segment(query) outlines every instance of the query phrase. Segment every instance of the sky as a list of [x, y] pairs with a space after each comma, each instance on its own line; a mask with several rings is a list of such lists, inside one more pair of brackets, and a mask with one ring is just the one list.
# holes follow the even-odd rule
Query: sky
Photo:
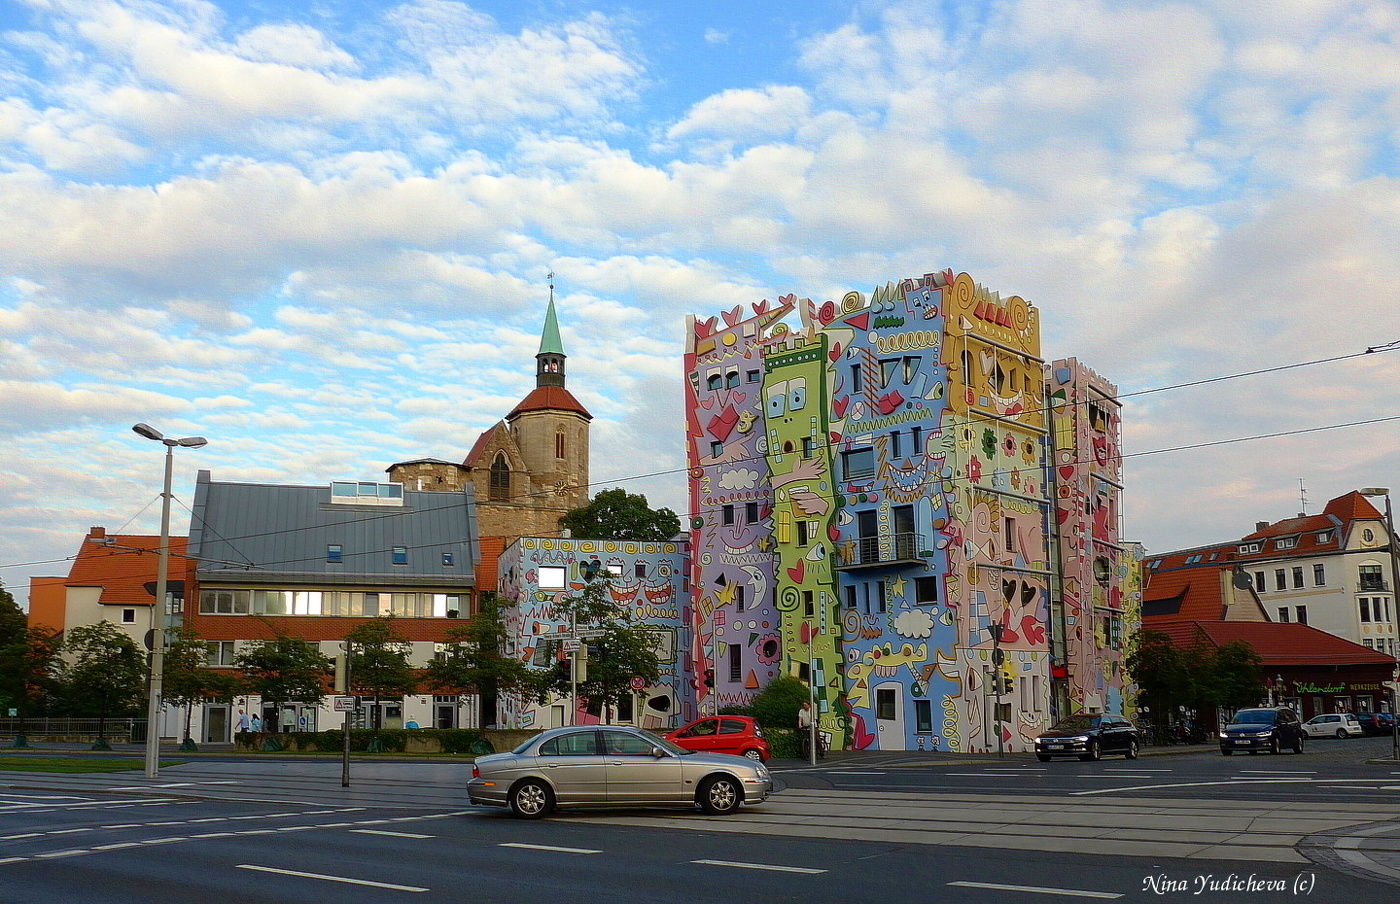
[[1124, 399], [1124, 535], [1156, 552], [1232, 539], [1358, 488], [1400, 483], [1400, 5], [1391, 0], [1027, 0], [931, 2], [520, 0], [461, 3], [0, 0], [0, 580], [23, 601], [31, 575], [63, 575], [90, 525], [127, 533], [158, 533], [164, 448], [131, 432], [137, 421], [209, 444], [176, 452], [172, 525], [186, 532], [199, 468], [221, 480], [317, 484], [336, 479], [381, 479], [389, 463], [424, 457], [457, 460], [530, 389], [552, 271], [571, 390], [592, 413], [593, 491], [617, 485], [685, 514], [682, 378], [685, 320], [792, 293], [818, 302], [946, 267], [1039, 308], [1044, 358], [1076, 357], [1118, 385]]

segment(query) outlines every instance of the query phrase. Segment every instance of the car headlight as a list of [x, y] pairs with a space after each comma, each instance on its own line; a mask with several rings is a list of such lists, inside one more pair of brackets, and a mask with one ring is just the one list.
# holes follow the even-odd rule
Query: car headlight
[[1220, 740], [1226, 740], [1230, 738], [1230, 737], [1225, 731], [1221, 731], [1217, 733]]
[[1086, 743], [1091, 739], [1086, 735], [1081, 735], [1071, 738], [1070, 740], [1077, 743]]

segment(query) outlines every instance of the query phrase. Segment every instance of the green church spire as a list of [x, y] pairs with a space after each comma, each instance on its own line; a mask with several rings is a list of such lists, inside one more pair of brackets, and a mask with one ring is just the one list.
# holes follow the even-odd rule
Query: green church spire
[[550, 293], [548, 306], [538, 354], [563, 356], [564, 352], [559, 331], [554, 301], [554, 286], [553, 281], [554, 275], [551, 271], [548, 276]]

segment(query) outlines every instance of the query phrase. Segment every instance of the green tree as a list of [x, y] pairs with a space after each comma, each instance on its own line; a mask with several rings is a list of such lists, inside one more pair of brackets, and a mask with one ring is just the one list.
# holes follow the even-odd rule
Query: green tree
[[810, 691], [806, 683], [793, 676], [779, 675], [754, 697], [749, 709], [754, 718], [766, 727], [795, 730], [797, 723], [797, 714], [803, 704], [810, 700]]
[[[243, 672], [248, 692], [261, 696], [265, 704], [272, 704], [280, 711], [283, 706], [292, 702], [318, 706], [324, 694], [324, 683], [331, 665], [329, 660], [314, 644], [279, 632], [273, 639], [253, 643], [237, 654], [234, 664]], [[266, 726], [271, 731], [275, 726]]]
[[75, 627], [67, 631], [62, 648], [67, 660], [61, 679], [66, 709], [74, 715], [98, 717], [99, 744], [105, 743], [105, 723], [108, 718], [137, 715], [145, 694], [145, 681], [148, 671], [146, 657], [132, 638], [115, 625], [104, 620], [95, 624]]
[[28, 621], [26, 614], [22, 611], [11, 593], [0, 583], [0, 647], [21, 641], [27, 633]]
[[165, 701], [185, 708], [183, 740], [191, 743], [190, 728], [194, 707], [206, 702], [228, 703], [241, 692], [241, 682], [236, 675], [207, 668], [208, 646], [193, 628], [187, 625], [169, 630], [170, 640], [163, 657], [162, 688]]
[[396, 629], [393, 615], [376, 617], [357, 626], [346, 635], [346, 641], [353, 645], [348, 657], [350, 667], [348, 692], [365, 696], [372, 696], [376, 704], [374, 708], [375, 728], [381, 728], [382, 710], [378, 705], [383, 697], [402, 697], [416, 689], [416, 678], [408, 657], [411, 649], [409, 640]]
[[518, 659], [507, 654], [510, 637], [502, 616], [503, 603], [495, 594], [488, 591], [481, 594], [479, 609], [469, 623], [448, 631], [445, 651], [428, 664], [427, 680], [436, 690], [452, 693], [476, 692], [480, 701], [480, 722], [482, 727], [496, 723], [498, 702], [502, 695], [518, 695], [529, 698], [541, 698], [541, 683], [537, 672]]
[[1199, 666], [1199, 655], [1188, 650], [1182, 650], [1174, 646], [1169, 635], [1159, 631], [1148, 630], [1141, 633], [1137, 647], [1126, 657], [1125, 666], [1134, 683], [1140, 688], [1140, 699], [1148, 702], [1147, 710], [1154, 724], [1157, 742], [1165, 741], [1172, 715], [1177, 705], [1193, 705], [1198, 701], [1197, 677]]
[[673, 539], [680, 531], [680, 521], [676, 513], [667, 508], [651, 509], [645, 496], [631, 494], [620, 488], [600, 491], [589, 504], [570, 511], [559, 519], [560, 526], [569, 530], [573, 536], [587, 538], [634, 540], [659, 542]]
[[17, 736], [26, 735], [25, 719], [48, 711], [55, 701], [61, 687], [62, 663], [59, 654], [61, 639], [58, 632], [45, 626], [28, 626], [24, 632], [0, 646], [0, 706], [17, 709], [20, 721]]
[[[609, 722], [613, 710], [623, 698], [633, 694], [632, 684], [635, 678], [649, 685], [659, 681], [660, 669], [655, 628], [635, 621], [631, 609], [614, 603], [610, 591], [611, 576], [605, 573], [585, 583], [583, 591], [555, 603], [556, 614], [570, 621], [588, 646], [586, 676], [576, 685], [579, 696], [588, 700], [590, 710], [597, 709]], [[559, 694], [568, 694], [572, 687], [568, 670], [562, 669], [544, 674], [545, 688]]]
[[1256, 705], [1267, 695], [1263, 680], [1263, 658], [1245, 641], [1237, 640], [1222, 645], [1211, 652], [1209, 659], [1208, 680], [1204, 687], [1206, 702], [1215, 707], [1226, 710], [1232, 713], [1239, 708]]

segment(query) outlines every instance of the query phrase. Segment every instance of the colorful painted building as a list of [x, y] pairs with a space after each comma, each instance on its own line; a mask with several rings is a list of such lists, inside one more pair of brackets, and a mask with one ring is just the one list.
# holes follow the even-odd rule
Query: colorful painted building
[[[1004, 299], [963, 275], [944, 270], [819, 304], [793, 296], [689, 323], [687, 420], [692, 512], [695, 660], [718, 663], [715, 701], [699, 690], [699, 707], [745, 702], [780, 671], [813, 682], [821, 730], [834, 745], [858, 749], [1028, 750], [1034, 735], [1065, 710], [1122, 704], [1120, 655], [1101, 650], [1124, 637], [1122, 585], [1127, 568], [1117, 556], [1118, 420], [1111, 385], [1071, 361], [1062, 404], [1047, 406], [1048, 369], [1040, 356], [1039, 312], [1018, 295]], [[1068, 519], [1092, 538], [1087, 576], [1075, 571], [1073, 606], [1059, 600], [1064, 555], [1080, 570], [1085, 544], [1061, 551], [1059, 497], [1067, 507], [1084, 498], [1105, 503]], [[1061, 415], [1073, 419], [1066, 436], [1106, 457], [1052, 479], [1052, 430]], [[1112, 422], [1080, 409], [1079, 396], [1089, 394]], [[1108, 582], [1097, 582], [1097, 559], [1109, 559]], [[801, 325], [782, 322], [795, 311]]]
[[612, 712], [605, 713], [589, 701], [560, 698], [543, 703], [515, 698], [503, 699], [498, 714], [503, 728], [548, 728], [572, 724], [630, 724], [663, 732], [678, 725], [679, 714], [693, 704], [691, 676], [683, 667], [687, 658], [681, 655], [689, 643], [687, 621], [683, 616], [688, 607], [687, 552], [685, 543], [523, 537], [510, 544], [499, 557], [499, 594], [512, 605], [504, 609], [505, 626], [516, 646], [513, 654], [539, 669], [553, 668], [570, 655], [572, 644], [586, 641], [586, 626], [573, 625], [556, 607], [561, 600], [581, 593], [588, 582], [607, 576], [608, 591], [617, 605], [629, 609], [634, 623], [653, 627], [662, 674], [657, 685], [634, 687], [635, 693]]

